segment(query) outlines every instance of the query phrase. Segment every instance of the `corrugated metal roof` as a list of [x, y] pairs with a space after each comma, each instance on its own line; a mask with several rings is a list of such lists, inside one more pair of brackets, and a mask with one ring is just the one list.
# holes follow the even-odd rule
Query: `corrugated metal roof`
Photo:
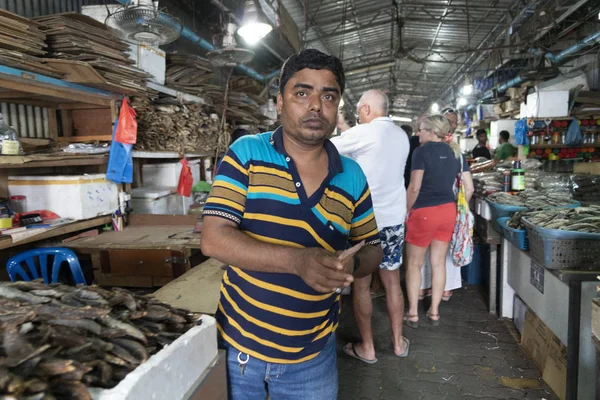
[[[513, 33], [533, 15], [537, 7], [551, 7], [558, 12], [565, 7], [583, 2], [574, 0], [553, 1], [537, 0], [526, 2], [519, 0], [358, 0], [281, 0], [296, 23], [305, 41], [305, 47], [313, 47], [337, 56], [343, 61], [347, 74], [348, 98], [355, 104], [363, 91], [373, 88], [385, 90], [390, 96], [397, 113], [414, 115], [427, 109], [430, 102], [437, 101], [436, 96], [447, 95], [458, 82], [463, 73], [486, 59], [488, 55], [474, 49], [489, 48], [504, 42], [504, 30], [508, 28], [511, 20]], [[398, 18], [402, 21], [402, 37], [400, 41]]]

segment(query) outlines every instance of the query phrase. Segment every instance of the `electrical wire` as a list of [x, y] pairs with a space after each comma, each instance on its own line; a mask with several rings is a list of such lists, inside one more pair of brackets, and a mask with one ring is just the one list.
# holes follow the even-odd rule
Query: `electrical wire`
[[220, 153], [225, 153], [229, 145], [231, 138], [231, 134], [227, 130], [227, 122], [226, 117], [227, 111], [229, 90], [230, 82], [234, 68], [230, 67], [227, 76], [225, 87], [223, 105], [222, 119], [221, 121], [222, 125], [219, 134], [216, 148], [215, 157], [218, 158]]

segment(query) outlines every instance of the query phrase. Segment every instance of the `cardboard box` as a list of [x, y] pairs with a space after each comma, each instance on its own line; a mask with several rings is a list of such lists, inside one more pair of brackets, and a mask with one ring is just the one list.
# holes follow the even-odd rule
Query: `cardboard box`
[[561, 400], [565, 400], [566, 396], [566, 385], [567, 363], [567, 349], [555, 335], [551, 334], [548, 344], [547, 354], [545, 366], [543, 370], [543, 378], [544, 380]]
[[553, 334], [549, 329], [537, 316], [532, 310], [527, 310], [525, 317], [525, 323], [521, 340], [521, 344], [541, 371], [543, 371], [545, 366], [548, 348], [548, 337]]

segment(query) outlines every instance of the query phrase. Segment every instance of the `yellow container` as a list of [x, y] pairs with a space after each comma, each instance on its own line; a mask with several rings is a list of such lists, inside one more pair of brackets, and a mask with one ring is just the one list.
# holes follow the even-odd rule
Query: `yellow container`
[[13, 222], [12, 218], [0, 218], [0, 229], [5, 229], [12, 228], [13, 224]]

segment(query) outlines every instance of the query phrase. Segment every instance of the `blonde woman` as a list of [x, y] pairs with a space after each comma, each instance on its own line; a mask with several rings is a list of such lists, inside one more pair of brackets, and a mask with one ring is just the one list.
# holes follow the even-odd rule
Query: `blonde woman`
[[432, 301], [427, 316], [434, 326], [439, 325], [440, 316], [439, 307], [443, 294], [446, 281], [446, 256], [455, 226], [457, 210], [454, 188], [458, 174], [462, 174], [462, 178], [468, 201], [473, 193], [473, 181], [467, 163], [453, 139], [451, 132], [452, 128], [447, 118], [441, 115], [434, 115], [425, 118], [419, 123], [417, 133], [421, 145], [413, 153], [411, 179], [407, 194], [407, 210], [408, 214], [406, 226], [407, 260], [406, 281], [410, 309], [404, 319], [410, 327], [417, 328], [419, 323], [418, 308], [419, 294], [421, 283], [421, 271], [428, 248], [432, 272]]

